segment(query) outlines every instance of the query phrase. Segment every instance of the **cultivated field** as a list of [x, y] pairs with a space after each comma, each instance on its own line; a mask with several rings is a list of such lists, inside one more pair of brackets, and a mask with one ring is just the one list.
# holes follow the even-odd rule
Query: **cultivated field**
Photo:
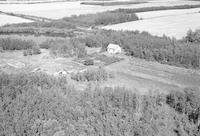
[[0, 13], [0, 27], [2, 25], [11, 24], [25, 22], [29, 23], [27, 22], [32, 22], [32, 21], [24, 19], [17, 17], [10, 16], [6, 15], [1, 15]]
[[170, 16], [174, 16], [187, 14], [191, 14], [198, 13], [200, 10], [200, 8], [194, 8], [192, 9], [183, 9], [169, 10], [153, 11], [144, 12], [136, 13], [137, 16], [142, 19], [149, 19], [163, 17]]
[[138, 4], [125, 5], [111, 6], [97, 6], [87, 5], [83, 5], [79, 4], [83, 1], [69, 2], [47, 3], [33, 4], [10, 4], [4, 5], [6, 4], [0, 4], [0, 10], [6, 12], [10, 12], [28, 15], [32, 15], [37, 16], [49, 18], [56, 19], [73, 15], [87, 14], [92, 13], [100, 12], [122, 8], [134, 8], [162, 6], [169, 6], [180, 5], [184, 5], [188, 4], [189, 5], [193, 5], [200, 4], [200, 2], [198, 1], [181, 1], [181, 2], [178, 0], [164, 1], [161, 0], [157, 1], [148, 1], [148, 3]]
[[[164, 34], [170, 37], [174, 37], [178, 39], [180, 39], [185, 36], [188, 30], [194, 30], [200, 28], [200, 23], [199, 25], [200, 19], [200, 13], [179, 14], [181, 13], [179, 12], [174, 14], [176, 15], [170, 15], [170, 12], [173, 12], [168, 10], [169, 14], [166, 12], [168, 11], [164, 11], [163, 13], [169, 15], [163, 16], [162, 17], [162, 13], [158, 18], [159, 13], [160, 12], [162, 12], [162, 11], [157, 11], [158, 13], [149, 15], [147, 12], [147, 14], [143, 13], [139, 14], [142, 19], [144, 16], [144, 20], [140, 20], [136, 21], [123, 23], [119, 24], [112, 25], [103, 27], [105, 29], [117, 30], [121, 30], [136, 31], [134, 30], [142, 31], [146, 31], [154, 35], [161, 36], [165, 35]], [[187, 11], [186, 9], [185, 12]]]

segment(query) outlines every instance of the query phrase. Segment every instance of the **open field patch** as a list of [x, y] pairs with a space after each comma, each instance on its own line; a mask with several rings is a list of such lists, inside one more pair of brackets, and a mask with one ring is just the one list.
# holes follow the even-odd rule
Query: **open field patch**
[[128, 31], [137, 31], [135, 30], [141, 31], [145, 31], [150, 33], [154, 35], [161, 36], [165, 35], [170, 37], [174, 37], [178, 39], [179, 39], [183, 38], [186, 34], [189, 29], [194, 30], [200, 28], [200, 23], [199, 25], [200, 19], [200, 13], [195, 13], [193, 14], [186, 14], [174, 16], [169, 16], [156, 18], [140, 20], [136, 21], [123, 23], [119, 24], [112, 25], [103, 27], [103, 29], [119, 30]]
[[0, 14], [0, 26], [8, 24], [21, 23], [29, 23], [33, 21], [25, 19], [24, 19], [17, 17], [10, 16], [6, 15]]
[[135, 14], [139, 17], [139, 18], [144, 20], [145, 19], [150, 19], [162, 17], [171, 16], [175, 16], [187, 14], [191, 14], [198, 13], [200, 10], [200, 8], [193, 8], [191, 9], [176, 9], [164, 10], [156, 11], [140, 12]]

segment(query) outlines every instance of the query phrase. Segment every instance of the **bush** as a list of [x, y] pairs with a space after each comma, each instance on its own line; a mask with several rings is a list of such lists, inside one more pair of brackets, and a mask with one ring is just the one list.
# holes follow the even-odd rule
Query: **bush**
[[3, 47], [0, 47], [0, 53], [3, 53], [4, 52]]
[[36, 44], [36, 43], [31, 40], [25, 40], [14, 38], [0, 38], [0, 47], [4, 50], [24, 50], [32, 48], [37, 45]]
[[84, 61], [84, 65], [89, 66], [90, 65], [94, 65], [94, 61], [91, 59], [87, 59]]
[[104, 81], [108, 79], [109, 77], [108, 73], [104, 70], [104, 69], [100, 68], [96, 70], [89, 70], [82, 72], [80, 72], [76, 74], [72, 74], [71, 78], [74, 80], [79, 81]]
[[197, 30], [193, 32], [192, 30], [189, 30], [187, 33], [186, 37], [182, 40], [186, 40], [184, 41], [189, 42], [200, 43], [200, 30]]
[[36, 46], [32, 47], [32, 52], [34, 55], [41, 54], [41, 50], [40, 50], [39, 46]]
[[26, 50], [24, 50], [23, 53], [24, 56], [28, 56], [28, 51]]
[[58, 40], [51, 41], [49, 47], [50, 45], [50, 50], [53, 55], [58, 56], [67, 57], [71, 57], [76, 56], [80, 58], [80, 57], [84, 57], [88, 54], [87, 53], [85, 49], [83, 44], [77, 39], [72, 39], [62, 40], [56, 39]]
[[78, 50], [77, 58], [78, 57], [79, 58], [83, 58], [87, 56], [87, 52], [84, 46], [80, 46]]
[[32, 49], [28, 49], [27, 52], [28, 55], [33, 55], [33, 53]]
[[39, 48], [45, 49], [49, 49], [51, 44], [51, 42], [53, 42], [52, 38], [51, 40], [48, 39], [46, 40], [39, 45], [41, 47]]
[[41, 54], [41, 51], [39, 47], [37, 46], [32, 47], [34, 48], [28, 49], [23, 51], [23, 55], [25, 56], [32, 55], [36, 55]]

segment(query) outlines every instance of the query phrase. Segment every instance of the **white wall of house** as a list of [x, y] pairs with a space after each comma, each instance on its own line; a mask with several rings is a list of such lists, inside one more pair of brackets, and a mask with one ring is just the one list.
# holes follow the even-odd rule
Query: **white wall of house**
[[121, 47], [119, 45], [113, 44], [109, 44], [107, 48], [107, 52], [112, 54], [121, 53], [122, 51]]

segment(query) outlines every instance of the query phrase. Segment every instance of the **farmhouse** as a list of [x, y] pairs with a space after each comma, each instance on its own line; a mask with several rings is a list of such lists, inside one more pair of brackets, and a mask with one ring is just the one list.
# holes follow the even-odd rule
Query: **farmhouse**
[[122, 51], [121, 47], [119, 45], [110, 43], [107, 47], [107, 52], [112, 54], [121, 53]]

